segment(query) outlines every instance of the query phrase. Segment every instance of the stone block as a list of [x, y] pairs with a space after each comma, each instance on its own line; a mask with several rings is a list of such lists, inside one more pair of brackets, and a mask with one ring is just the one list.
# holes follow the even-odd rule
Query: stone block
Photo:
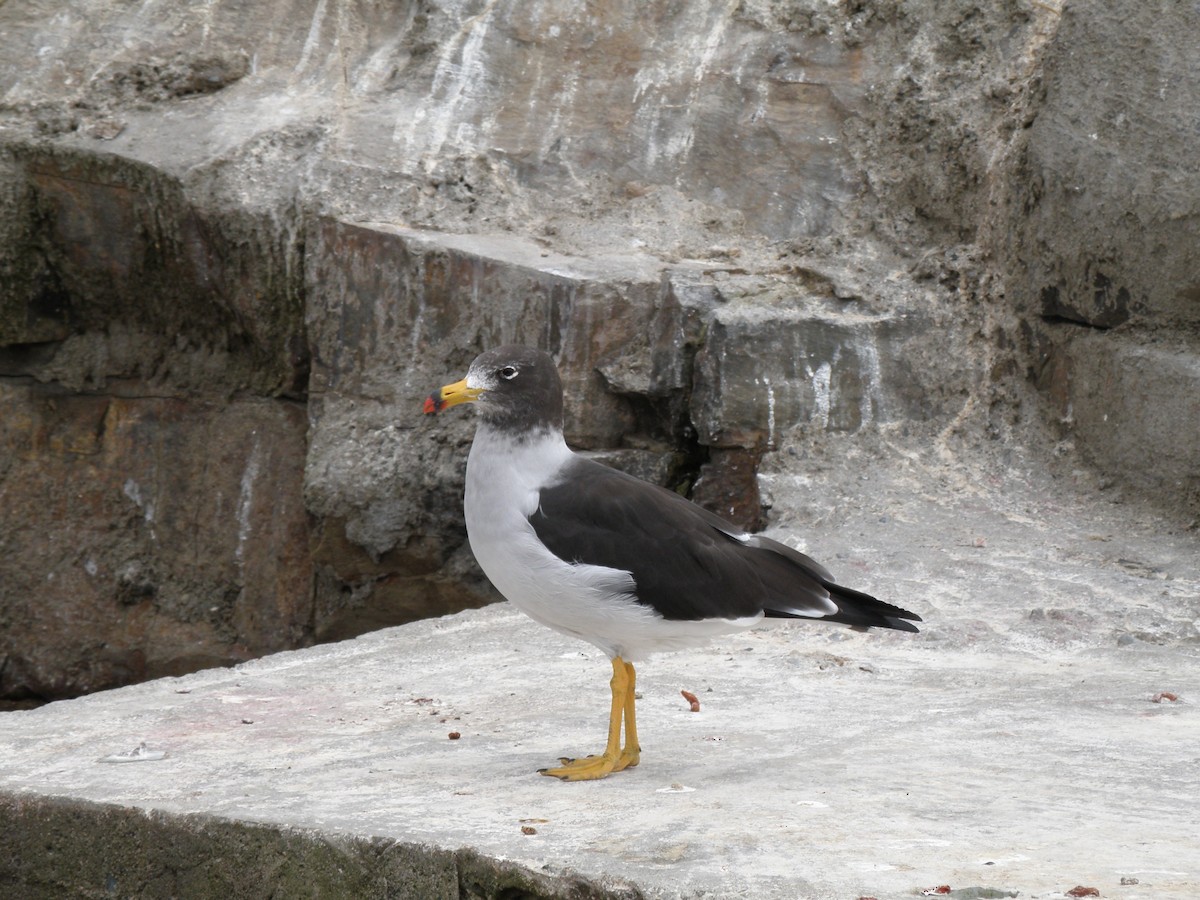
[[300, 405], [265, 399], [243, 399], [217, 405], [178, 398], [74, 394], [55, 387], [0, 380], [0, 503], [7, 519], [0, 540], [5, 564], [0, 590], [0, 696], [57, 698], [211, 665], [221, 665], [304, 643], [311, 614], [311, 576], [301, 484], [306, 422]]
[[1105, 333], [1064, 325], [1048, 329], [1057, 341], [1043, 365], [1043, 389], [1055, 405], [1056, 414], [1081, 453], [1111, 479], [1174, 506], [1200, 513], [1200, 355], [1195, 348], [1178, 342], [1152, 342], [1127, 334]]
[[699, 475], [691, 489], [691, 499], [747, 531], [754, 532], [762, 530], [767, 525], [763, 500], [760, 494], [757, 475], [762, 456], [761, 452], [739, 448], [727, 449], [712, 449], [708, 460], [699, 468]]
[[1195, 165], [1195, 99], [1200, 90], [1200, 68], [1179, 61], [1195, 57], [1195, 36], [1200, 27], [1200, 9], [1191, 4], [1141, 5], [1125, 9], [1089, 0], [1065, 6], [1055, 39], [1044, 50], [1043, 100], [1027, 133], [1025, 157], [1013, 183], [1017, 199], [1011, 224], [1002, 234], [1017, 250], [1014, 285], [1045, 315], [1099, 327], [1112, 327], [1128, 320], [1144, 327], [1193, 328], [1200, 322], [1200, 260], [1194, 250], [1200, 239], [1200, 167]]
[[[22, 186], [24, 202], [14, 211], [26, 217], [17, 239], [26, 269], [0, 290], [0, 344], [25, 344], [52, 341], [90, 341], [112, 329], [141, 334], [140, 345], [116, 373], [87, 364], [68, 374], [70, 347], [54, 377], [79, 382], [101, 382], [110, 375], [138, 375], [171, 382], [174, 388], [200, 391], [249, 389], [260, 393], [300, 395], [304, 390], [308, 364], [302, 329], [299, 247], [293, 229], [280, 227], [288, 212], [266, 214], [253, 208], [229, 209], [209, 199], [196, 202], [172, 174], [129, 158], [22, 147], [8, 173]], [[197, 357], [220, 358], [216, 365], [196, 369]]]
[[920, 336], [925, 322], [918, 317], [895, 314], [862, 314], [849, 309], [831, 310], [826, 299], [797, 294], [782, 297], [766, 295], [741, 299], [715, 311], [704, 346], [697, 357], [692, 414], [702, 445], [762, 451], [777, 449], [794, 427], [825, 431], [853, 432], [870, 425], [923, 416], [923, 402], [916, 381], [909, 375], [904, 344]]

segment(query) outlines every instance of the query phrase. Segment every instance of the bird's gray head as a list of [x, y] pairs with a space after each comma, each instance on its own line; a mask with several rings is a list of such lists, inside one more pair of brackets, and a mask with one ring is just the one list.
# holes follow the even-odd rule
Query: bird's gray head
[[521, 434], [548, 429], [561, 431], [563, 412], [562, 384], [553, 359], [543, 351], [519, 345], [507, 345], [484, 352], [473, 361], [464, 379], [435, 391], [425, 402], [425, 413], [430, 414], [460, 403], [474, 402], [485, 421], [492, 427]]

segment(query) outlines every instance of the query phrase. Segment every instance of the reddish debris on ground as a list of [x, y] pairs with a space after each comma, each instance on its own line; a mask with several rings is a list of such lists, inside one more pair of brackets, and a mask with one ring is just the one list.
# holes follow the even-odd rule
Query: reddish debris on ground
[[948, 885], [939, 885], [939, 886], [928, 888], [922, 891], [922, 896], [928, 896], [943, 895], [951, 893], [951, 887]]
[[690, 704], [690, 712], [700, 712], [700, 704], [697, 696], [693, 693], [686, 690], [681, 690], [681, 694], [686, 701]]
[[1098, 889], [1091, 887], [1077, 886], [1065, 893], [1069, 896], [1078, 898], [1085, 897], [1099, 897], [1100, 893]]
[[451, 740], [457, 740], [461, 738], [460, 732], [454, 731], [450, 731], [447, 737]]
[[1165, 700], [1174, 702], [1178, 700], [1178, 696], [1176, 694], [1169, 692], [1161, 692], [1156, 694], [1151, 698], [1151, 702], [1160, 703]]

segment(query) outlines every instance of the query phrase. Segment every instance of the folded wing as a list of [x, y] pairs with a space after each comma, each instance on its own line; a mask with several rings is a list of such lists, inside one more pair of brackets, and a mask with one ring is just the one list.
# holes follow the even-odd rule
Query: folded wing
[[862, 627], [874, 626], [917, 631], [906, 619], [919, 620], [914, 614], [836, 584], [828, 571], [801, 552], [761, 536], [744, 534], [729, 523], [672, 492], [581, 457], [572, 461], [558, 482], [541, 490], [538, 509], [529, 517], [539, 539], [558, 557], [570, 563], [601, 565], [630, 572], [635, 582], [638, 601], [654, 608], [663, 618], [676, 620], [733, 619], [763, 614], [768, 616], [821, 619]]

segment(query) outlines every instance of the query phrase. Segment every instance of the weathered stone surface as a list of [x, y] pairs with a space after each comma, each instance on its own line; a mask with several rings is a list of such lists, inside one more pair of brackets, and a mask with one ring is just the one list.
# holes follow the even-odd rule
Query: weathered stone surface
[[691, 499], [730, 521], [749, 531], [760, 531], [767, 525], [765, 505], [760, 495], [757, 479], [758, 468], [763, 453], [757, 450], [717, 448], [710, 451], [708, 460], [700, 466], [697, 479], [691, 490]]
[[24, 146], [11, 154], [7, 172], [21, 197], [13, 242], [2, 253], [16, 260], [0, 289], [0, 398], [5, 464], [0, 466], [5, 522], [0, 538], [7, 551], [0, 587], [0, 696], [59, 697], [211, 664], [224, 664], [310, 640], [312, 607], [306, 514], [300, 493], [307, 424], [302, 406], [274, 397], [302, 395], [308, 377], [299, 298], [298, 245], [286, 208], [271, 213], [206, 200], [198, 207], [180, 180], [160, 169], [120, 157]]
[[505, 343], [540, 344], [559, 357], [566, 389], [581, 400], [568, 412], [567, 432], [581, 446], [610, 446], [629, 428], [632, 418], [617, 397], [605, 390], [597, 370], [630, 344], [644, 344], [647, 325], [666, 302], [660, 282], [663, 263], [650, 257], [582, 259], [549, 252], [530, 240], [508, 236], [458, 236], [385, 226], [348, 225], [325, 220], [310, 245], [311, 285], [308, 319], [314, 353], [313, 394], [355, 394], [416, 404], [445, 377], [447, 363], [465, 367], [482, 348]]
[[872, 425], [922, 417], [940, 412], [927, 406], [921, 378], [912, 371], [905, 344], [924, 335], [930, 324], [917, 316], [900, 313], [870, 314], [844, 302], [833, 306], [824, 298], [787, 293], [742, 298], [716, 311], [703, 349], [698, 356], [693, 413], [701, 444], [763, 450], [779, 448], [786, 434], [799, 425], [813, 430], [853, 432]]
[[55, 698], [210, 665], [226, 664], [305, 642], [311, 610], [306, 514], [300, 490], [306, 421], [299, 405], [259, 398], [216, 403], [171, 398], [70, 393], [59, 387], [0, 381], [0, 498], [6, 522], [0, 541], [5, 576], [0, 581], [0, 695]]
[[[13, 53], [0, 60], [0, 93], [44, 134], [173, 167], [233, 156], [248, 164], [258, 137], [315, 128], [330, 140], [304, 168], [323, 207], [352, 219], [379, 214], [431, 225], [497, 223], [537, 230], [551, 218], [563, 220], [562, 237], [594, 243], [593, 215], [608, 220], [607, 241], [652, 243], [697, 252], [709, 221], [717, 238], [744, 227], [776, 237], [824, 233], [844, 222], [862, 177], [840, 134], [847, 121], [867, 110], [864, 96], [890, 63], [876, 58], [865, 20], [779, 24], [770, 9], [712, 4], [697, 9], [626, 1], [579, 14], [576, 9], [542, 1], [517, 7], [450, 4], [329, 7], [314, 0], [291, 0], [207, 12], [184, 5], [141, 10], [116, 5], [87, 10], [28, 0], [3, 16]], [[43, 51], [39, 67], [23, 65], [30, 51]], [[50, 40], [44, 24], [50, 12], [58, 12]], [[277, 171], [265, 173], [267, 182], [289, 178]]]
[[[201, 211], [188, 197], [182, 184], [162, 171], [125, 159], [72, 152], [53, 153], [25, 151], [11, 173], [23, 179], [28, 199], [24, 254], [36, 262], [36, 270], [0, 288], [3, 306], [9, 313], [0, 325], [3, 344], [25, 344], [65, 339], [62, 358], [43, 375], [77, 387], [117, 375], [170, 383], [175, 390], [203, 391], [249, 389], [268, 394], [298, 394], [305, 389], [308, 357], [301, 333], [299, 251], [294, 229], [279, 227], [287, 209], [268, 216], [248, 208], [225, 208], [209, 199]], [[98, 366], [70, 358], [78, 343], [90, 343], [104, 358]], [[137, 333], [141, 341], [112, 349], [106, 331], [119, 327]]]
[[1061, 326], [1070, 336], [1058, 335], [1043, 366], [1044, 390], [1054, 403], [1061, 423], [1089, 460], [1115, 480], [1163, 500], [1200, 510], [1200, 445], [1195, 438], [1196, 423], [1200, 421], [1200, 358], [1185, 345], [1177, 342], [1154, 342]]
[[1200, 510], [1200, 467], [1191, 448], [1200, 445], [1200, 418], [1190, 400], [1200, 356], [1200, 262], [1194, 249], [1200, 239], [1200, 164], [1196, 159], [1194, 110], [1200, 90], [1199, 48], [1200, 10], [1190, 4], [1153, 3], [1122, 10], [1087, 0], [1064, 7], [1059, 27], [1044, 51], [1040, 94], [1012, 154], [1008, 193], [988, 240], [1002, 258], [1011, 302], [1027, 319], [1036, 376], [1061, 434], [1109, 478], [1193, 515]]
[[1047, 50], [1043, 79], [1045, 95], [1027, 135], [1027, 150], [1016, 186], [1022, 214], [1013, 222], [1025, 271], [1017, 270], [1022, 292], [1043, 315], [1107, 328], [1132, 320], [1144, 328], [1200, 325], [1200, 260], [1194, 250], [1200, 240], [1200, 162], [1193, 151], [1196, 140], [1194, 109], [1200, 92], [1199, 10], [1192, 4], [1150, 3], [1123, 10], [1095, 0], [1066, 5], [1054, 42]]
[[485, 7], [456, 37], [438, 46], [430, 83], [409, 94], [412, 114], [397, 123], [395, 135], [408, 168], [440, 169], [445, 160], [488, 152], [515, 177], [552, 188], [592, 177], [614, 185], [684, 187], [690, 197], [739, 211], [757, 229], [776, 237], [826, 232], [841, 219], [841, 207], [853, 196], [858, 180], [838, 139], [846, 118], [862, 111], [864, 93], [879, 69], [870, 44], [849, 47], [818, 34], [769, 28], [718, 3], [697, 7], [619, 2], [581, 14], [550, 4]]

